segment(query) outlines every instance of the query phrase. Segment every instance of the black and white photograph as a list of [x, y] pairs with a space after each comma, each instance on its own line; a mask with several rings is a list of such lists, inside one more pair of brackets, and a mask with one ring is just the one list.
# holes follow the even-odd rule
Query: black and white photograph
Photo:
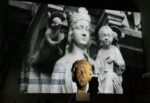
[[[0, 79], [6, 93], [12, 92], [16, 92], [23, 95], [26, 94], [76, 94], [86, 94], [95, 95], [93, 94], [102, 95], [116, 95], [114, 94], [121, 95], [128, 94], [130, 95], [134, 92], [141, 92], [143, 87], [141, 77], [145, 69], [144, 56], [144, 44], [142, 29], [143, 29], [141, 12], [135, 11], [104, 8], [88, 7], [82, 5], [78, 6], [62, 4], [45, 3], [39, 2], [21, 1], [9, 0], [8, 5], [7, 35], [0, 42], [1, 50], [0, 67], [6, 67], [0, 71], [2, 71]], [[8, 85], [11, 83], [16, 85], [14, 86]], [[9, 68], [14, 68], [10, 70]]]

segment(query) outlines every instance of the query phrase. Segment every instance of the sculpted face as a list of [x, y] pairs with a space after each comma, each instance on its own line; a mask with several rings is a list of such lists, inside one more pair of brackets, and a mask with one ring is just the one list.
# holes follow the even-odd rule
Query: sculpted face
[[104, 46], [108, 46], [112, 44], [113, 38], [113, 31], [108, 27], [102, 27], [99, 32], [99, 39]]
[[73, 69], [74, 73], [73, 71], [74, 75], [74, 77], [76, 81], [77, 85], [80, 85], [78, 86], [83, 87], [87, 85], [90, 80], [91, 80], [92, 76], [93, 73], [91, 64], [87, 61], [85, 60], [78, 60], [77, 63], [76, 61]]
[[72, 24], [72, 38], [75, 44], [80, 45], [87, 45], [89, 41], [90, 37], [89, 28], [90, 30], [90, 25], [88, 21], [84, 20], [78, 20]]

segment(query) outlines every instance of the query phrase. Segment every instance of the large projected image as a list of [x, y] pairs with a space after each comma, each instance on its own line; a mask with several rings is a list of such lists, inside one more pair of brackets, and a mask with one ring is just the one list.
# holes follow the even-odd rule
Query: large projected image
[[[129, 71], [133, 68], [139, 69], [143, 68], [143, 49], [141, 27], [141, 14], [138, 12], [124, 11], [112, 10], [108, 9], [90, 8], [80, 6], [80, 7], [64, 5], [38, 3], [21, 1], [10, 1], [9, 4], [11, 6], [19, 6], [16, 4], [24, 4], [29, 5], [32, 19], [28, 25], [28, 29], [26, 31], [25, 41], [22, 47], [24, 51], [22, 55], [22, 65], [19, 82], [20, 87], [19, 89], [21, 93], [84, 93], [107, 94], [123, 94], [124, 92], [129, 90], [127, 84], [131, 78], [126, 76], [131, 76]], [[19, 8], [23, 9], [25, 7], [21, 6]]]

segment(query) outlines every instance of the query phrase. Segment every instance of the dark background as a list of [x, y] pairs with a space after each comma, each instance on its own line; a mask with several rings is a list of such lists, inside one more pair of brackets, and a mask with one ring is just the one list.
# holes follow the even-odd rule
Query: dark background
[[[78, 6], [83, 6], [96, 8], [105, 9], [110, 9], [136, 11], [140, 11], [142, 15], [142, 31], [144, 43], [144, 65], [145, 67], [143, 71], [142, 69], [143, 75], [136, 73], [139, 76], [132, 77], [132, 74], [136, 75], [135, 74], [135, 72], [129, 74], [129, 76], [133, 78], [129, 82], [133, 83], [131, 88], [130, 86], [130, 92], [123, 95], [103, 95], [101, 94], [97, 95], [95, 94], [91, 96], [91, 100], [87, 102], [89, 102], [96, 103], [94, 102], [100, 103], [98, 102], [105, 103], [150, 103], [150, 75], [147, 75], [148, 72], [150, 72], [150, 46], [149, 48], [150, 40], [150, 2], [147, 1], [149, 0], [102, 0], [104, 1], [90, 0], [53, 0], [49, 1], [43, 1], [41, 2], [50, 3], [67, 5]], [[0, 80], [0, 102], [3, 103], [54, 103], [72, 103], [77, 102], [73, 100], [75, 96], [70, 94], [63, 94], [65, 95], [59, 94], [19, 94], [18, 91], [19, 88], [18, 79], [20, 75], [20, 72], [18, 68], [21, 61], [19, 57], [22, 54], [19, 54], [20, 52], [18, 48], [20, 47], [22, 42], [25, 35], [23, 35], [24, 33], [26, 31], [21, 31], [22, 29], [20, 28], [27, 28], [26, 26], [24, 27], [17, 27], [23, 34], [22, 35], [16, 34], [18, 33], [11, 34], [7, 33], [11, 30], [7, 29], [9, 25], [8, 21], [9, 17], [8, 12], [8, 2], [7, 0], [3, 0], [0, 4], [0, 37], [5, 45], [0, 48], [1, 49], [5, 47], [7, 48], [2, 50], [1, 51], [1, 55], [0, 56], [4, 56], [6, 57], [2, 60], [3, 64], [0, 68]], [[6, 36], [10, 38], [7, 38], [7, 44], [5, 40]], [[138, 83], [134, 83], [133, 81], [134, 81], [138, 80]], [[29, 19], [31, 18], [25, 17], [23, 19], [27, 18]], [[41, 1], [37, 1], [35, 2], [39, 2]], [[17, 16], [16, 14], [16, 18], [17, 20]], [[24, 11], [21, 12], [24, 13]], [[15, 23], [14, 26], [16, 26]]]

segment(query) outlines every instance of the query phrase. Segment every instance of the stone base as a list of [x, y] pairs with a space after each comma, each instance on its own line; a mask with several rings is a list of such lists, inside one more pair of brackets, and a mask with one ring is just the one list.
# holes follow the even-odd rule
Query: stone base
[[76, 93], [76, 101], [90, 101], [90, 94], [88, 93]]

